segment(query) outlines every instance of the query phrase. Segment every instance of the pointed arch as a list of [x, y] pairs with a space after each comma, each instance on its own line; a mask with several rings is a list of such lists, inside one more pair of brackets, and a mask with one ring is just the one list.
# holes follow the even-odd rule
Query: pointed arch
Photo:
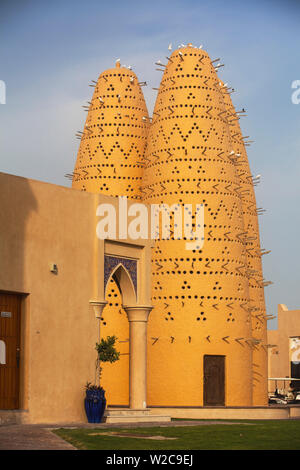
[[106, 281], [105, 286], [105, 299], [108, 285], [110, 280], [113, 279], [116, 283], [119, 289], [122, 296], [122, 301], [123, 305], [136, 305], [136, 290], [131, 276], [129, 272], [122, 262], [120, 260], [112, 269]]

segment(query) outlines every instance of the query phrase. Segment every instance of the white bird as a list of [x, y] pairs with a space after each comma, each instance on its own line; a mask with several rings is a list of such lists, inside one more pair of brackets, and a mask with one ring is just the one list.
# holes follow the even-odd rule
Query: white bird
[[132, 75], [130, 78], [130, 82], [134, 82], [134, 77]]
[[102, 103], [104, 103], [104, 100], [100, 97], [99, 96], [99, 101]]
[[202, 49], [203, 47], [202, 43], [199, 47], [199, 49]]
[[131, 68], [130, 64], [127, 68], [130, 70], [132, 70], [132, 66]]
[[170, 43], [168, 47], [168, 51], [169, 49], [171, 52], [172, 48], [172, 43]]
[[120, 58], [119, 57], [116, 61], [116, 63], [119, 63], [120, 62]]
[[163, 63], [159, 60], [158, 59], [156, 63], [158, 64], [162, 64]]

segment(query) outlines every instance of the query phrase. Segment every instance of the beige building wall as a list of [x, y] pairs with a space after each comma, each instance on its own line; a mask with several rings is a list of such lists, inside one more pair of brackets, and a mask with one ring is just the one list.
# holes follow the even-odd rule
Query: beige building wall
[[[275, 330], [268, 330], [268, 342], [269, 346], [268, 351], [268, 374], [269, 378], [276, 378], [291, 377], [291, 367], [290, 362], [292, 359], [292, 353], [290, 345], [290, 339], [300, 337], [300, 310], [289, 310], [287, 306], [283, 304], [278, 304], [278, 328]], [[273, 392], [275, 385], [274, 381], [269, 381], [269, 390]], [[280, 387], [284, 384], [278, 384]]]
[[[69, 422], [86, 420], [83, 403], [85, 392], [84, 387], [87, 381], [95, 382], [95, 344], [99, 339], [99, 323], [89, 302], [93, 299], [104, 299], [103, 267], [105, 248], [105, 242], [96, 237], [96, 209], [100, 203], [113, 203], [118, 208], [118, 198], [94, 194], [0, 173], [0, 198], [1, 202], [0, 221], [0, 258], [1, 262], [0, 279], [0, 292], [21, 293], [23, 297], [21, 336], [21, 359], [20, 363], [21, 385], [21, 409], [29, 410], [29, 422]], [[140, 240], [115, 242], [115, 252], [125, 256], [131, 250], [139, 252], [138, 269], [143, 281], [139, 283], [136, 302], [150, 306], [150, 242]], [[128, 367], [122, 368], [122, 357], [118, 368], [120, 388], [124, 380], [128, 385], [128, 377], [122, 377], [122, 373], [128, 373]], [[55, 263], [59, 269], [57, 274], [51, 273], [50, 263]], [[105, 387], [109, 397], [110, 389], [105, 378]], [[108, 249], [109, 253], [115, 254], [110, 244]]]

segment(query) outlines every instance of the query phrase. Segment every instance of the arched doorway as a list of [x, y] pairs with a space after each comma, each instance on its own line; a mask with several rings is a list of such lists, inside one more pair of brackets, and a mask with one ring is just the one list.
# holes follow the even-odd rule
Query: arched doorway
[[125, 310], [123, 309], [122, 300], [122, 295], [119, 286], [112, 275], [107, 284], [105, 298], [108, 302], [102, 314], [100, 330], [101, 337], [105, 338], [114, 335], [117, 337], [116, 348], [120, 353], [120, 360], [113, 364], [102, 364], [102, 377], [101, 379], [102, 385], [106, 391], [106, 397], [109, 404], [116, 406], [129, 406], [129, 325]]
[[[138, 410], [147, 408], [146, 392], [147, 388], [147, 325], [149, 315], [152, 309], [150, 284], [151, 270], [150, 243], [146, 250], [144, 246], [130, 246], [129, 244], [109, 241], [105, 243], [103, 258], [103, 264], [99, 263], [98, 278], [100, 282], [99, 287], [95, 289], [96, 295], [90, 302], [96, 317], [100, 323], [100, 338], [115, 335], [118, 339], [116, 344], [120, 347], [121, 359], [118, 363], [106, 365], [102, 382], [109, 394], [108, 398], [111, 405], [119, 405], [128, 406], [128, 374], [129, 376], [129, 405], [130, 409]], [[126, 312], [127, 323], [126, 325], [124, 311]], [[119, 366], [119, 372], [115, 369]]]
[[105, 299], [108, 303], [103, 311], [101, 319], [101, 337], [113, 336], [117, 336], [116, 347], [120, 354], [120, 360], [113, 364], [102, 364], [102, 385], [106, 391], [106, 397], [111, 406], [129, 406], [129, 356], [130, 352], [129, 335], [129, 322], [125, 311], [123, 305], [136, 305], [136, 297], [135, 286], [128, 268], [132, 269], [132, 265], [124, 259], [113, 257], [106, 257]]

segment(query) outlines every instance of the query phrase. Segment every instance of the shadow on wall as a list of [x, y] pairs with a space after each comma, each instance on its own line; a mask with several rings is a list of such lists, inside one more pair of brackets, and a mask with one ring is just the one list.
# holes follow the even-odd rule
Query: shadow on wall
[[37, 210], [38, 204], [27, 179], [0, 173], [0, 297], [0, 308], [1, 312], [0, 323], [0, 339], [3, 345], [0, 372], [0, 409], [9, 409], [26, 408], [26, 399], [23, 390], [27, 389], [28, 374], [26, 372], [27, 366], [25, 362], [25, 342], [27, 318], [22, 311], [22, 300], [26, 297], [12, 294], [26, 294], [25, 256], [26, 244], [28, 237], [26, 233], [26, 226], [31, 213]]
[[0, 291], [24, 292], [24, 287], [26, 284], [24, 277], [24, 255], [26, 247], [26, 224], [32, 212], [37, 210], [38, 204], [27, 179], [11, 175], [0, 173], [0, 264], [1, 268], [0, 273]]

